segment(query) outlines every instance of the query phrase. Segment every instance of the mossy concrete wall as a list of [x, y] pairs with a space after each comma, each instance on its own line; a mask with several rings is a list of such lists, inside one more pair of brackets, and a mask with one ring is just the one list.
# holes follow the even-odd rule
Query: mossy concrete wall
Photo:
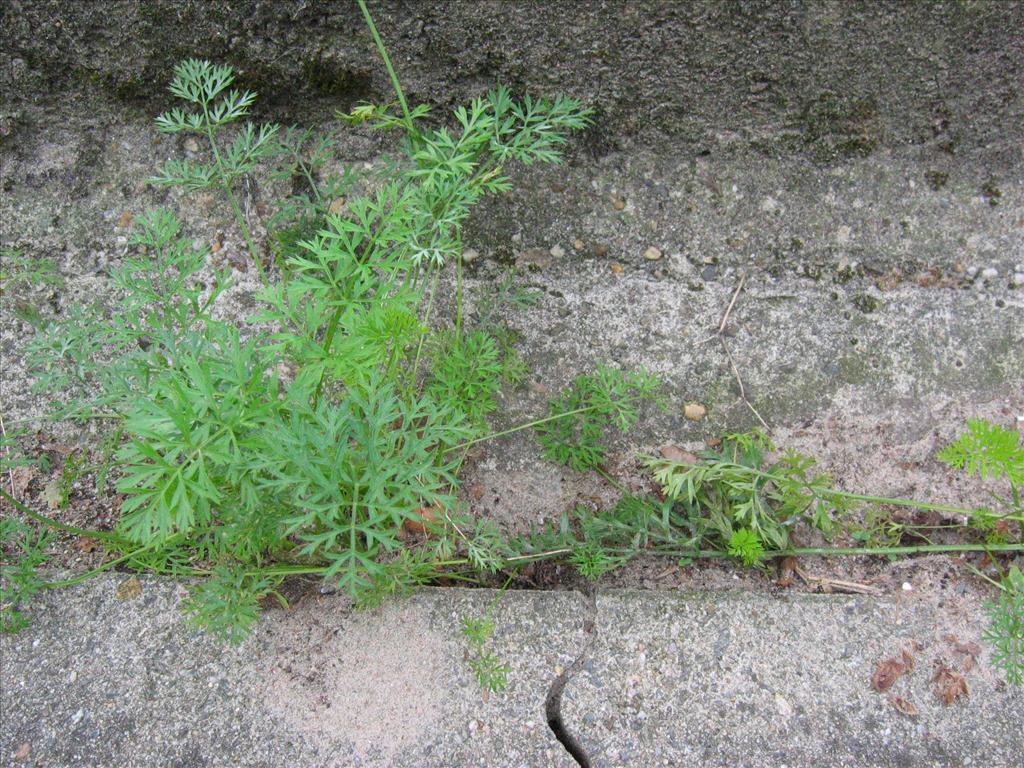
[[[876, 1], [830, 0], [666, 2], [662, 0], [567, 2], [413, 2], [374, 0], [369, 3], [411, 100], [449, 107], [504, 81], [520, 92], [568, 91], [598, 108], [600, 120], [587, 139], [595, 156], [637, 142], [677, 151], [703, 152], [724, 141], [751, 145], [772, 154], [808, 151], [817, 161], [870, 153], [881, 147], [919, 146], [946, 153], [978, 153], [995, 162], [1018, 158], [1024, 139], [1024, 4], [1002, 0]], [[148, 114], [166, 107], [165, 85], [172, 65], [184, 57], [201, 56], [236, 66], [245, 84], [261, 92], [261, 108], [276, 119], [308, 123], [361, 100], [390, 100], [390, 88], [354, 0], [96, 0], [6, 0], [0, 8], [0, 80], [4, 93], [0, 113], [0, 136], [33, 131], [41, 120], [85, 116], [99, 108], [138, 109]]]

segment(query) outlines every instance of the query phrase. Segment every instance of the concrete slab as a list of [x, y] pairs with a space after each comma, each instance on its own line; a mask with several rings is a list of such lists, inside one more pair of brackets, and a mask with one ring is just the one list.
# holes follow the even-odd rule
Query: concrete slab
[[[544, 699], [555, 676], [589, 648], [564, 693], [563, 717], [598, 766], [712, 765], [731, 766], [1012, 766], [1024, 751], [1024, 691], [1007, 689], [988, 662], [986, 650], [966, 675], [971, 695], [947, 707], [936, 698], [929, 682], [936, 659], [963, 665], [946, 634], [967, 642], [980, 638], [980, 607], [963, 598], [880, 600], [852, 597], [610, 592], [597, 594], [594, 636], [583, 631], [591, 602], [573, 592], [508, 592], [497, 605], [492, 649], [512, 668], [506, 693], [483, 696], [465, 661], [466, 644], [459, 631], [462, 617], [483, 615], [496, 593], [487, 590], [429, 589], [373, 612], [353, 614], [339, 598], [314, 593], [285, 611], [270, 611], [243, 646], [227, 647], [186, 627], [177, 609], [186, 587], [172, 581], [147, 578], [137, 599], [116, 597], [124, 576], [110, 575], [41, 598], [32, 628], [3, 640], [0, 764], [40, 766], [399, 766], [575, 766], [545, 723]], [[917, 716], [904, 715], [869, 685], [877, 663], [908, 648], [917, 666], [890, 691], [916, 706]]]

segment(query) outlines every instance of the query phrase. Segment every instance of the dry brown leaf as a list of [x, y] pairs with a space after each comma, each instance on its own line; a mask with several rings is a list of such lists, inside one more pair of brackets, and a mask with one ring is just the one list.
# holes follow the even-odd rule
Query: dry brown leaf
[[900, 712], [909, 716], [915, 716], [919, 713], [913, 703], [907, 699], [901, 696], [890, 696], [890, 702], [895, 709]]
[[778, 573], [779, 577], [776, 583], [778, 586], [786, 588], [792, 587], [795, 583], [795, 577], [797, 564], [795, 556], [787, 556], [781, 560], [778, 566]]
[[22, 497], [32, 480], [39, 474], [37, 468], [30, 466], [19, 466], [10, 470], [9, 478], [12, 495], [16, 498]]
[[658, 450], [663, 458], [679, 463], [694, 464], [698, 463], [698, 458], [693, 454], [684, 450], [673, 444], [668, 444], [661, 446]]
[[126, 229], [132, 226], [134, 219], [132, 213], [126, 210], [120, 216], [117, 223], [117, 228]]
[[140, 580], [136, 577], [132, 577], [120, 583], [117, 588], [116, 593], [116, 598], [120, 600], [129, 600], [138, 598], [142, 592], [142, 588]]
[[620, 274], [624, 272], [624, 267], [620, 264], [616, 262], [612, 262], [609, 267], [612, 272], [616, 274]]
[[883, 692], [891, 688], [898, 678], [906, 672], [912, 671], [914, 667], [914, 660], [908, 651], [902, 650], [899, 658], [891, 658], [882, 662], [876, 669], [872, 677], [871, 685], [876, 692]]
[[61, 490], [60, 478], [55, 478], [46, 484], [42, 493], [42, 498], [45, 502], [51, 511], [56, 510], [60, 507], [63, 497]]
[[480, 501], [484, 497], [485, 493], [484, 487], [479, 484], [474, 484], [469, 488], [469, 492], [471, 497], [474, 501]]
[[981, 646], [976, 642], [971, 641], [965, 642], [961, 642], [954, 634], [947, 634], [942, 638], [954, 647], [955, 651], [975, 659], [979, 657], [981, 653]]
[[438, 519], [441, 509], [439, 505], [435, 505], [430, 507], [422, 507], [415, 510], [414, 513], [420, 519], [412, 518], [408, 518], [403, 521], [403, 528], [410, 532], [423, 534], [427, 533], [429, 526]]
[[98, 542], [95, 538], [83, 536], [80, 536], [75, 543], [75, 546], [80, 553], [87, 554], [93, 552], [99, 547]]
[[935, 693], [947, 707], [960, 698], [969, 696], [969, 691], [966, 680], [962, 675], [940, 662], [937, 667], [932, 677], [932, 681], [935, 685]]
[[343, 210], [346, 203], [346, 198], [342, 196], [333, 200], [328, 207], [328, 212], [332, 215], [339, 215]]

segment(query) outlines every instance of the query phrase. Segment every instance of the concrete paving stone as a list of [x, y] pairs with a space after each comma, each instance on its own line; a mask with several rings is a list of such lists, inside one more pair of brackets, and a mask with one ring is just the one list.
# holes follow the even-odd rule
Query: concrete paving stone
[[[575, 765], [545, 723], [544, 700], [551, 682], [589, 643], [583, 624], [591, 610], [585, 597], [575, 592], [509, 592], [497, 603], [491, 649], [511, 668], [508, 691], [485, 697], [468, 668], [461, 618], [484, 615], [496, 593], [488, 590], [428, 589], [372, 612], [352, 613], [341, 598], [315, 592], [284, 610], [270, 610], [242, 646], [226, 646], [185, 625], [178, 609], [187, 587], [164, 579], [144, 578], [138, 599], [118, 600], [116, 587], [127, 577], [113, 574], [43, 596], [33, 608], [33, 626], [3, 641], [0, 765], [212, 768], [216, 766], [571, 767]], [[967, 675], [971, 696], [946, 708], [935, 697], [930, 679], [936, 660], [959, 661], [944, 635], [975, 641], [981, 632], [979, 607], [950, 598], [943, 609], [930, 600], [740, 593], [609, 592], [597, 594], [595, 636], [564, 696], [563, 719], [590, 752], [593, 766], [1011, 766], [1024, 751], [1024, 691], [1007, 688], [984, 655]], [[869, 686], [875, 665], [906, 647], [917, 664], [890, 692], [912, 702], [920, 714], [907, 717]]]

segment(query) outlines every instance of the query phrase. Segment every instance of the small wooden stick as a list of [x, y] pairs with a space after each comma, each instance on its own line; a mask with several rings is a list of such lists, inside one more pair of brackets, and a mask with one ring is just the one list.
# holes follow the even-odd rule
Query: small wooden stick
[[793, 571], [809, 584], [814, 584], [821, 588], [844, 593], [865, 594], [875, 596], [881, 596], [885, 593], [879, 588], [859, 583], [814, 576], [809, 574], [799, 566], [794, 566]]

